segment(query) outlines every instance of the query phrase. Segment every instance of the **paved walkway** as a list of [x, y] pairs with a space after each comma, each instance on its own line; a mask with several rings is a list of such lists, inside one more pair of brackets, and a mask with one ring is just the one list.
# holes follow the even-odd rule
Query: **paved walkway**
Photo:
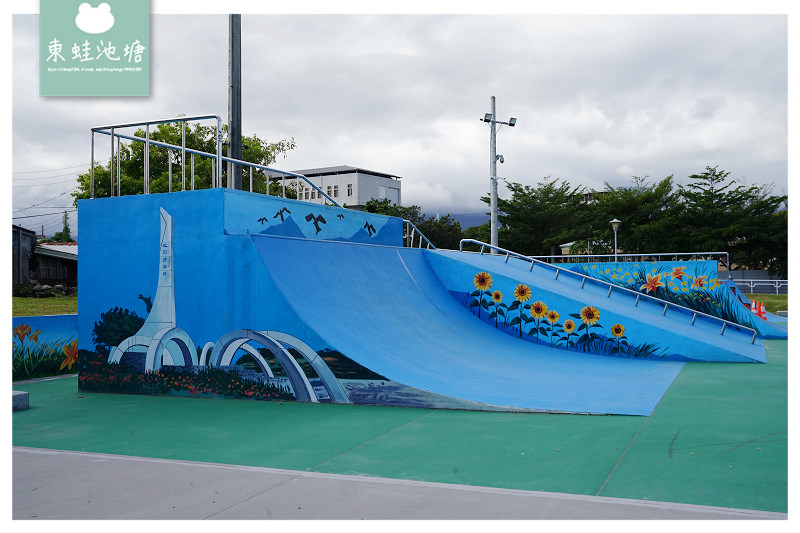
[[787, 341], [767, 341], [768, 364], [687, 364], [651, 417], [494, 413], [373, 407], [81, 393], [75, 377], [15, 384], [13, 389], [29, 391], [31, 409], [12, 413], [14, 454], [13, 518], [373, 518], [634, 518], [787, 518], [788, 506], [788, 460]]
[[602, 497], [481, 487], [229, 465], [14, 447], [14, 519], [347, 519], [351, 520], [374, 519], [443, 519], [456, 520], [479, 519], [638, 519], [783, 519], [785, 514]]

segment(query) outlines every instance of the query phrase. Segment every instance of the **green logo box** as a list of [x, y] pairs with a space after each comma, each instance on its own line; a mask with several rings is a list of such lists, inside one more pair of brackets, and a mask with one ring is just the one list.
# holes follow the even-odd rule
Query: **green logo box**
[[39, 51], [39, 96], [83, 96], [110, 97], [149, 96], [150, 45], [149, 32], [150, 0], [40, 0]]

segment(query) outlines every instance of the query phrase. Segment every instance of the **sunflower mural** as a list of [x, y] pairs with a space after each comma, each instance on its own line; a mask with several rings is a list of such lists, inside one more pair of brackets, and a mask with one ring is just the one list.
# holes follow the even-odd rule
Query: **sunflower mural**
[[[511, 292], [513, 299], [510, 303], [504, 303], [504, 292], [495, 287], [492, 291], [494, 281], [490, 273], [482, 271], [475, 274], [472, 281], [475, 288], [465, 299], [465, 306], [481, 319], [503, 332], [528, 341], [564, 350], [612, 356], [643, 358], [663, 356], [663, 351], [651, 344], [631, 345], [626, 335], [626, 328], [622, 323], [616, 323], [607, 328], [601, 322], [601, 313], [595, 305], [587, 304], [571, 312], [567, 309], [560, 312], [541, 299], [535, 299], [533, 287], [523, 283], [517, 284]], [[651, 276], [651, 283], [659, 283], [661, 278]], [[562, 312], [569, 317], [561, 322]], [[481, 308], [488, 313], [482, 315]]]

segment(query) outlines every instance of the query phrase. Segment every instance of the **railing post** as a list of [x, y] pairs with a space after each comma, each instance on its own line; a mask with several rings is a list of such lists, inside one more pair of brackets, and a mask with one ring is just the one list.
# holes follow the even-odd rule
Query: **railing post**
[[114, 129], [113, 126], [110, 130], [111, 138], [111, 157], [109, 166], [110, 174], [110, 197], [114, 197]]
[[191, 156], [191, 190], [195, 190], [195, 179], [194, 158], [194, 153], [192, 153]]
[[94, 129], [91, 132], [91, 156], [90, 179], [90, 198], [93, 199], [94, 197]]
[[167, 148], [168, 164], [168, 192], [172, 193], [172, 169], [171, 150]]
[[222, 164], [222, 139], [221, 122], [221, 118], [217, 117], [217, 147], [216, 154], [217, 152], [215, 168], [216, 166], [216, 174], [218, 182], [215, 182], [215, 186], [221, 186]]
[[181, 162], [181, 175], [182, 191], [185, 191], [185, 161], [186, 157], [185, 134], [185, 130], [186, 122], [181, 120], [182, 147]]
[[121, 138], [118, 137], [117, 140], [117, 193], [120, 197], [121, 195], [121, 159], [119, 155], [121, 152]]
[[144, 194], [149, 194], [149, 151], [150, 147], [149, 136], [149, 124], [145, 125], [146, 140], [145, 144], [144, 165], [144, 177], [143, 182], [144, 190]]

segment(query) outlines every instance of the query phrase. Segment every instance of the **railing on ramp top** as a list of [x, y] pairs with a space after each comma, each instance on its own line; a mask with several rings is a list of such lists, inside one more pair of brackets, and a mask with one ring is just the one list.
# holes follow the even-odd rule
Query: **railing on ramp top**
[[[166, 148], [168, 152], [168, 192], [172, 192], [172, 150], [181, 152], [181, 190], [187, 190], [186, 177], [186, 154], [190, 159], [190, 190], [195, 190], [194, 156], [211, 159], [214, 163], [212, 167], [211, 188], [222, 187], [222, 162], [250, 168], [250, 192], [253, 192], [253, 169], [278, 174], [284, 185], [283, 192], [285, 197], [285, 177], [295, 178], [297, 193], [300, 194], [299, 180], [303, 180], [307, 185], [316, 190], [320, 198], [324, 198], [335, 206], [342, 207], [304, 175], [276, 169], [262, 165], [232, 158], [222, 155], [223, 135], [221, 127], [221, 118], [217, 115], [203, 115], [102, 126], [92, 128], [90, 183], [90, 199], [95, 197], [94, 161], [95, 145], [95, 133], [111, 136], [110, 183], [110, 196], [114, 196], [115, 186], [118, 196], [121, 190], [120, 145], [122, 139], [145, 144], [144, 159], [143, 194], [150, 194], [150, 166], [149, 159], [151, 146]], [[216, 120], [215, 138], [216, 154], [186, 147], [186, 124], [203, 120]], [[150, 125], [181, 123], [181, 146], [150, 139]], [[144, 128], [144, 138], [119, 133], [117, 130], [131, 127]], [[266, 175], [266, 194], [269, 195], [269, 182], [271, 175]], [[232, 179], [228, 176], [228, 188], [231, 187]]]
[[[668, 310], [673, 309], [682, 311], [691, 315], [691, 325], [694, 325], [698, 318], [716, 323], [721, 324], [720, 335], [724, 335], [729, 326], [742, 332], [752, 333], [750, 343], [754, 344], [758, 332], [752, 328], [670, 302], [591, 277], [560, 266], [542, 261], [473, 239], [461, 239], [458, 250], [463, 253], [478, 253], [483, 256], [486, 249], [498, 251], [500, 256], [505, 255], [505, 262], [512, 258], [530, 263], [529, 272], [535, 267], [547, 269], [554, 272], [554, 279], [558, 280], [560, 276], [580, 279], [580, 286], [583, 290], [587, 283], [607, 288], [607, 296], [610, 297], [613, 292], [627, 294], [635, 298], [633, 306], [638, 307], [640, 301], [645, 300], [663, 306], [662, 316], [666, 316]], [[463, 244], [474, 244], [480, 246], [480, 252], [466, 252]]]
[[[415, 247], [422, 248], [423, 242], [426, 242], [426, 249], [438, 249], [430, 241], [410, 220], [404, 219], [404, 245], [407, 247]], [[417, 246], [414, 245], [415, 242], [418, 242]]]

